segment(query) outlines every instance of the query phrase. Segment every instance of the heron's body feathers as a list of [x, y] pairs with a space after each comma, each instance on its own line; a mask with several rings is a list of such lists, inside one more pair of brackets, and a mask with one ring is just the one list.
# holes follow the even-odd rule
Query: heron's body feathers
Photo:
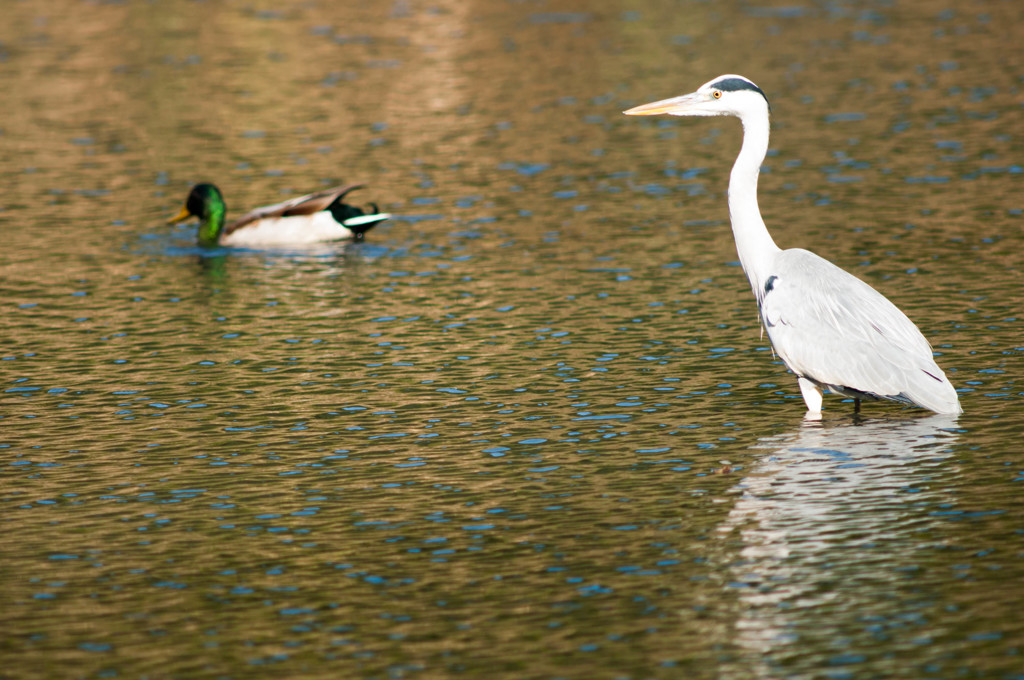
[[859, 398], [883, 398], [914, 404], [942, 413], [960, 413], [956, 392], [934, 360], [931, 346], [911, 320], [895, 305], [869, 285], [823, 258], [803, 249], [780, 250], [773, 261], [770, 275], [758, 295], [761, 317], [775, 351], [792, 371], [831, 391]]

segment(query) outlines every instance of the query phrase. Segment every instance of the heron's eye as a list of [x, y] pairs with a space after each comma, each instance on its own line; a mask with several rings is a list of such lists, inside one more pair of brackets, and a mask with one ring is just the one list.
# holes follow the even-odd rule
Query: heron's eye
[[711, 95], [716, 99], [720, 99], [722, 95], [722, 92], [718, 90], [714, 90]]

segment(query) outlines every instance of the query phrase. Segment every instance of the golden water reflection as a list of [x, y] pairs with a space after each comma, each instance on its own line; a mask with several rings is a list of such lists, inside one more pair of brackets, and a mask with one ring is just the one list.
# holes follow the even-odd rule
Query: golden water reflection
[[[958, 471], [947, 462], [959, 437], [954, 418], [935, 415], [911, 420], [882, 420], [833, 426], [807, 423], [795, 432], [768, 437], [756, 446], [760, 458], [739, 485], [742, 492], [719, 529], [724, 539], [736, 532], [742, 545], [731, 567], [743, 606], [736, 624], [737, 641], [762, 668], [756, 675], [769, 677], [777, 666], [791, 672], [812, 672], [801, 651], [808, 646], [830, 648], [834, 657], [880, 672], [889, 663], [877, 647], [879, 630], [896, 646], [912, 645], [922, 635], [929, 619], [942, 615], [935, 604], [939, 593], [930, 592], [940, 514], [937, 510], [954, 502], [945, 482]], [[911, 602], [918, 620], [907, 626], [899, 625]]]
[[[18, 677], [137, 675], [280, 677], [770, 677], [836, 670], [881, 675], [900, 669], [968, 677], [1009, 671], [1024, 645], [1019, 618], [1020, 534], [1015, 522], [1019, 482], [1020, 231], [1019, 2], [822, 4], [788, 7], [648, 0], [596, 5], [567, 0], [517, 2], [69, 3], [10, 3], [0, 30], [2, 291], [6, 306], [0, 402], [0, 471], [5, 523], [1, 657]], [[804, 410], [792, 379], [760, 337], [754, 306], [736, 261], [723, 193], [741, 132], [734, 120], [636, 122], [620, 115], [629, 105], [684, 92], [725, 71], [751, 76], [773, 100], [773, 144], [761, 182], [764, 217], [780, 245], [809, 247], [868, 280], [908, 312], [937, 348], [967, 411], [955, 430], [917, 411], [868, 404], [859, 422], [837, 398], [819, 427], [798, 425]], [[164, 225], [196, 180], [216, 180], [234, 212], [343, 181], [368, 183], [363, 195], [396, 215], [364, 243], [299, 252], [201, 252], [190, 228]]]

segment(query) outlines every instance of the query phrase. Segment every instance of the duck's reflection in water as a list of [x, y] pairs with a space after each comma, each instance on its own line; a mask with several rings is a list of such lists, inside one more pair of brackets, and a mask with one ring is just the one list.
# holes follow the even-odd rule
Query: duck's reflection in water
[[734, 643], [754, 657], [759, 676], [769, 677], [783, 668], [798, 672], [836, 663], [870, 664], [878, 640], [907, 635], [907, 645], [926, 634], [922, 609], [934, 604], [936, 595], [916, 580], [929, 558], [921, 552], [934, 546], [936, 514], [949, 499], [943, 481], [951, 475], [949, 452], [957, 437], [955, 419], [938, 415], [914, 420], [868, 422], [838, 426], [807, 422], [795, 432], [762, 440], [756, 447], [765, 451], [739, 485], [740, 498], [718, 531], [729, 562], [728, 572], [739, 597]]

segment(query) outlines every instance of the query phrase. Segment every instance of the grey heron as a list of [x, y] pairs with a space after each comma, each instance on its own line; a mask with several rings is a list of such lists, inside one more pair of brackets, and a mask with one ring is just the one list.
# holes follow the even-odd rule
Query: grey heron
[[922, 407], [945, 415], [962, 413], [956, 391], [934, 360], [931, 346], [913, 322], [891, 302], [866, 283], [814, 253], [799, 248], [779, 249], [769, 233], [758, 209], [757, 186], [760, 168], [768, 150], [770, 106], [763, 91], [747, 78], [729, 73], [711, 80], [692, 93], [631, 108], [625, 115], [736, 116], [742, 122], [743, 142], [730, 174], [728, 200], [731, 224], [740, 261], [757, 301], [760, 317], [774, 350], [796, 377], [811, 420], [820, 418], [824, 390], [853, 398], [858, 409], [861, 400], [886, 399]]

